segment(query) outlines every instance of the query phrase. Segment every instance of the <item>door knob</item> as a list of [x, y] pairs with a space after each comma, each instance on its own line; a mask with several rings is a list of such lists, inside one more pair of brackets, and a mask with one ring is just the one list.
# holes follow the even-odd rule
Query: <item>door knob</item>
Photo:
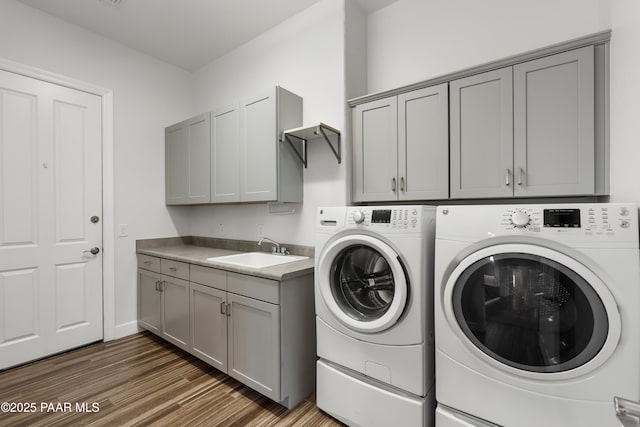
[[97, 247], [94, 247], [89, 250], [86, 250], [82, 252], [85, 253], [90, 253], [94, 255], [98, 254], [100, 251], [101, 250]]

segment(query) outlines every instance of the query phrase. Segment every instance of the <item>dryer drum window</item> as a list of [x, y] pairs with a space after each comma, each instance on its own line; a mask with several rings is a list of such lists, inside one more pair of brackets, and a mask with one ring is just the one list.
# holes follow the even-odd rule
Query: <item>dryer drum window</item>
[[341, 310], [353, 319], [360, 321], [371, 321], [382, 317], [389, 309], [394, 298], [396, 284], [391, 267], [383, 255], [375, 249], [365, 245], [351, 245], [341, 250], [332, 263], [330, 275], [330, 286], [332, 295]]
[[469, 266], [457, 279], [453, 293], [453, 307], [457, 322], [465, 334], [477, 348], [496, 360], [515, 368], [533, 372], [548, 373], [565, 371], [579, 367], [593, 359], [603, 347], [608, 334], [608, 317], [603, 303], [589, 283], [574, 271], [550, 259], [535, 255], [519, 253], [504, 253], [482, 259]]

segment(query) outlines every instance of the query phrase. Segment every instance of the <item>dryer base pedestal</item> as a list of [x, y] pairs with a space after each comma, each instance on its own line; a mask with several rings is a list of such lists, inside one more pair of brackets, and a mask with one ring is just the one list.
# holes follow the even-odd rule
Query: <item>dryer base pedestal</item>
[[434, 426], [434, 407], [435, 403], [433, 387], [425, 398], [394, 390], [381, 384], [377, 384], [363, 375], [346, 371], [335, 365], [320, 359], [317, 363], [317, 391], [316, 402], [318, 407], [335, 418], [351, 426], [386, 427], [393, 425], [402, 426], [421, 426], [430, 427]]

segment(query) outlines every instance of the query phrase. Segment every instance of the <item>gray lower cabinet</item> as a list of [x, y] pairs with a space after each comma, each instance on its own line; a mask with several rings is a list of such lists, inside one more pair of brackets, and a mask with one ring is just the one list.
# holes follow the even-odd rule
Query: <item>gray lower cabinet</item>
[[186, 350], [189, 346], [189, 282], [181, 279], [169, 276], [161, 275], [160, 291], [161, 297], [161, 336], [168, 341], [181, 348]]
[[[278, 304], [274, 304], [232, 293], [227, 294], [229, 315], [228, 332], [228, 355], [229, 361], [228, 374], [275, 401], [282, 401], [281, 390], [280, 335], [280, 308]], [[295, 351], [293, 348], [287, 351]]]
[[448, 198], [448, 89], [446, 83], [358, 105], [354, 108], [353, 115], [354, 139], [354, 202], [406, 200], [432, 200]]
[[159, 291], [159, 285], [161, 278], [159, 273], [147, 270], [143, 268], [138, 268], [138, 324], [142, 327], [158, 335], [161, 335], [161, 295]]
[[185, 265], [188, 273], [188, 264], [142, 255], [138, 255], [138, 325], [156, 334], [177, 346], [186, 350], [189, 345], [189, 282], [184, 279]]
[[596, 142], [594, 134], [595, 124], [595, 106], [594, 45], [573, 50], [456, 80], [450, 82], [450, 184], [451, 198], [576, 196], [596, 194], [595, 164]]
[[165, 203], [169, 205], [209, 203], [211, 201], [210, 180], [210, 113], [204, 113], [169, 127], [165, 129]]
[[[186, 350], [195, 356], [282, 405], [291, 408], [313, 392], [315, 384], [315, 339], [313, 281], [313, 275], [278, 281], [142, 255], [138, 255], [139, 265], [138, 296], [139, 303], [138, 324]], [[184, 277], [184, 266], [188, 266], [188, 280], [165, 276], [153, 271], [156, 264], [163, 266], [157, 271], [172, 271], [174, 275]], [[184, 304], [183, 284], [186, 286], [187, 309], [183, 312]], [[156, 281], [163, 281], [163, 290], [158, 293]], [[188, 332], [188, 338], [183, 339], [183, 331]], [[173, 319], [168, 323], [162, 323], [163, 315], [165, 320]], [[165, 305], [171, 300], [175, 307]], [[185, 314], [187, 319], [186, 328], [183, 324]]]

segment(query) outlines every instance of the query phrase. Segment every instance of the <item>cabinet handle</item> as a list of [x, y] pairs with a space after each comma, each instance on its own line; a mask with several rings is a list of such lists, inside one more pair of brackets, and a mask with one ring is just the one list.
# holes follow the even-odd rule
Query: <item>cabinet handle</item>
[[220, 313], [223, 315], [227, 314], [226, 313], [226, 304], [223, 300], [220, 305]]
[[400, 180], [400, 191], [404, 192], [405, 190], [405, 181], [404, 177], [401, 177]]
[[169, 270], [174, 271], [174, 272], [177, 271], [177, 267], [169, 267]]
[[231, 303], [230, 303], [226, 305], [226, 314], [229, 318], [231, 315]]
[[155, 281], [155, 289], [156, 291], [160, 291], [159, 287], [160, 283], [160, 281]]
[[151, 261], [144, 261], [143, 264], [146, 265], [150, 265], [152, 264]]
[[523, 185], [524, 176], [524, 172], [522, 168], [519, 168], [519, 176], [518, 183], [516, 183], [520, 186]]
[[158, 283], [159, 287], [158, 291], [163, 292], [164, 290], [164, 281], [159, 281]]
[[509, 186], [510, 184], [510, 169], [507, 168], [505, 172], [505, 182], [506, 186]]
[[396, 179], [394, 176], [392, 179], [392, 191], [395, 192], [396, 192]]

